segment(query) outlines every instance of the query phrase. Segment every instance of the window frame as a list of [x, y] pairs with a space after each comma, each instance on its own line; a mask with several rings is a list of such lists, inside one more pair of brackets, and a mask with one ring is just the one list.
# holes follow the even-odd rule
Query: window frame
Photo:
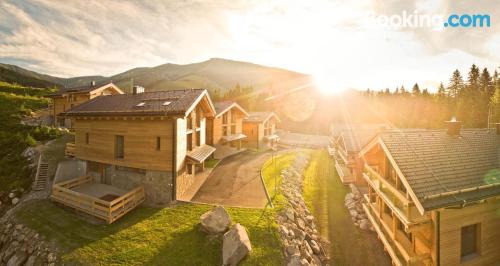
[[[460, 227], [460, 259], [461, 263], [466, 262], [480, 256], [481, 252], [481, 223], [474, 223], [476, 224], [471, 224]], [[464, 229], [474, 227], [472, 231], [473, 233], [474, 231], [474, 251], [466, 254], [463, 253], [464, 243], [463, 244], [464, 236]]]
[[[124, 159], [125, 157], [125, 139], [123, 135], [115, 135], [115, 159]], [[119, 141], [121, 138], [121, 148], [119, 145]]]

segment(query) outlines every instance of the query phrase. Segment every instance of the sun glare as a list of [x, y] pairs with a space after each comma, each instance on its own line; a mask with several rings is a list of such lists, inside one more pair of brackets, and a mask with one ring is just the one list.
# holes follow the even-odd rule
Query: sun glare
[[313, 75], [313, 77], [314, 83], [316, 87], [321, 93], [329, 95], [340, 94], [345, 89], [342, 83], [332, 75], [330, 75], [323, 73], [318, 73]]

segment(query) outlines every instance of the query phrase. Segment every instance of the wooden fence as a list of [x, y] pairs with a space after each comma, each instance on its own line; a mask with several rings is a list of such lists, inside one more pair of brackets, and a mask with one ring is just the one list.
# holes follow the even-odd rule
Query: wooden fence
[[51, 199], [62, 204], [104, 220], [110, 224], [117, 220], [143, 202], [145, 199], [144, 187], [140, 186], [119, 197], [110, 202], [72, 190], [74, 188], [86, 183], [92, 182], [92, 177], [81, 177], [61, 182], [53, 185]]

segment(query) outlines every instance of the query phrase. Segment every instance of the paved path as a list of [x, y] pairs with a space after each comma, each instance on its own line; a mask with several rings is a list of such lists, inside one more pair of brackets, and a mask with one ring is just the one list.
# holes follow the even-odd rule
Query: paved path
[[219, 204], [227, 206], [252, 207], [262, 208], [266, 205], [267, 201], [263, 185], [260, 178], [260, 169], [264, 162], [270, 158], [271, 153], [258, 153], [248, 151], [234, 155], [225, 159], [216, 167], [196, 194], [192, 199], [192, 202], [199, 202], [213, 204]]

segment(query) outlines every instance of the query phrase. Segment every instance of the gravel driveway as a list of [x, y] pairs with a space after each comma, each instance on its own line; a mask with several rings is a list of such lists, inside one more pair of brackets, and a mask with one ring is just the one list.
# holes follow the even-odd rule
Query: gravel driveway
[[263, 185], [260, 178], [260, 169], [264, 162], [270, 158], [271, 153], [258, 153], [247, 151], [242, 153], [225, 158], [213, 171], [191, 201], [204, 203], [243, 207], [256, 207], [261, 208], [265, 206], [267, 201]]

